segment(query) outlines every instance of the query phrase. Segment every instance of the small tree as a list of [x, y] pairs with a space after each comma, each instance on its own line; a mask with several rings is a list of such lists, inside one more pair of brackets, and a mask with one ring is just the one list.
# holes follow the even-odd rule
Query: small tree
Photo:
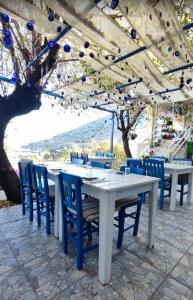
[[42, 36], [33, 30], [30, 34], [26, 29], [22, 29], [16, 21], [12, 20], [10, 21], [8, 16], [3, 13], [0, 17], [2, 22], [2, 38], [0, 42], [2, 42], [5, 48], [6, 54], [10, 56], [10, 63], [9, 67], [14, 69], [14, 74], [12, 80], [16, 83], [14, 91], [9, 95], [6, 94], [4, 88], [3, 91], [2, 96], [0, 96], [0, 184], [5, 192], [7, 199], [15, 203], [20, 203], [20, 186], [18, 176], [10, 163], [4, 147], [4, 138], [7, 125], [14, 117], [23, 115], [40, 108], [41, 104], [41, 96], [42, 90], [40, 80], [54, 68], [56, 64], [56, 56], [60, 47], [57, 43], [48, 53], [46, 57], [35, 60], [34, 64], [29, 68], [27, 67], [31, 60], [38, 55], [47, 44], [47, 40], [42, 38]]
[[145, 108], [145, 106], [143, 105], [135, 105], [135, 107], [133, 106], [128, 109], [124, 110], [122, 109], [118, 112], [116, 112], [117, 124], [117, 129], [121, 131], [122, 137], [123, 147], [125, 154], [127, 158], [131, 158], [132, 156], [130, 149], [129, 142], [130, 137], [131, 133], [132, 130], [138, 120]]

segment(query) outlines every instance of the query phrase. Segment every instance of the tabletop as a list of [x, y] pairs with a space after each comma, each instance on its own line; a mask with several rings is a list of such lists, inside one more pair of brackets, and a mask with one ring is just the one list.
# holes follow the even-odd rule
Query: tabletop
[[164, 166], [166, 170], [173, 170], [177, 171], [190, 170], [188, 171], [193, 170], [193, 166], [184, 165], [171, 163], [165, 163]]

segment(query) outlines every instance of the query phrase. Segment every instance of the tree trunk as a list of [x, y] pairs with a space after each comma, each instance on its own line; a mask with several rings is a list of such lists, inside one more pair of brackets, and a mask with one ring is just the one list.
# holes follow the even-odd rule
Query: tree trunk
[[4, 149], [4, 144], [3, 142], [4, 138], [4, 134], [6, 126], [6, 125], [1, 122], [0, 123], [0, 128], [1, 126], [0, 135], [0, 185], [4, 191], [8, 200], [14, 203], [21, 203], [20, 190], [20, 184], [19, 179], [15, 171], [12, 167], [11, 165]]
[[132, 158], [132, 156], [129, 145], [128, 131], [124, 131], [123, 133], [122, 131], [122, 138], [124, 151], [127, 158]]

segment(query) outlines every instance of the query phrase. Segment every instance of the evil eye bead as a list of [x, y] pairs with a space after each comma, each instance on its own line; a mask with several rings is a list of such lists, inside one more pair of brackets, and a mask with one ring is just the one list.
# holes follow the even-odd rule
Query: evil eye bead
[[26, 25], [26, 26], [29, 31], [33, 31], [34, 29], [34, 24], [32, 22], [28, 22]]
[[133, 27], [131, 30], [131, 37], [132, 39], [136, 39], [137, 32], [136, 31]]
[[86, 77], [83, 75], [81, 79], [83, 83], [84, 82], [86, 81]]
[[79, 52], [79, 57], [82, 57], [80, 58], [84, 57], [84, 52], [82, 51]]
[[178, 57], [180, 56], [180, 51], [176, 50], [175, 52], [175, 56]]
[[3, 31], [5, 37], [7, 38], [11, 36], [11, 32], [9, 30], [5, 29]]
[[60, 26], [57, 27], [57, 32], [60, 33], [62, 29], [62, 27]]
[[112, 0], [111, 3], [111, 9], [116, 9], [119, 3], [119, 0]]
[[89, 48], [89, 44], [90, 45], [88, 41], [87, 40], [84, 44], [84, 48]]
[[2, 13], [1, 16], [3, 22], [8, 23], [9, 23], [10, 19], [8, 15], [4, 13]]
[[55, 17], [54, 18], [54, 14], [50, 14], [48, 15], [48, 19], [50, 22], [54, 21]]
[[70, 52], [71, 48], [70, 45], [66, 44], [66, 46], [65, 44], [63, 49], [65, 50], [63, 51], [67, 53]]
[[53, 48], [55, 47], [56, 43], [54, 40], [50, 40], [48, 43], [48, 48], [52, 49]]

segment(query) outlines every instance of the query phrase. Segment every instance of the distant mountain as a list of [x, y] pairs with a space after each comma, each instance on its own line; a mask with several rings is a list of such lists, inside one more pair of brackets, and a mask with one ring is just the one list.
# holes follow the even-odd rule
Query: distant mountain
[[[30, 151], [35, 151], [54, 150], [61, 149], [65, 147], [70, 147], [74, 144], [78, 144], [80, 145], [84, 144], [85, 146], [94, 140], [99, 142], [106, 139], [110, 139], [111, 130], [112, 126], [112, 121], [111, 117], [105, 117], [82, 126], [59, 135], [54, 136], [50, 139], [42, 140], [38, 142], [30, 143], [23, 148], [32, 150]], [[116, 127], [116, 120], [115, 123], [115, 131], [114, 135], [117, 140], [121, 142], [121, 136], [119, 132]]]

